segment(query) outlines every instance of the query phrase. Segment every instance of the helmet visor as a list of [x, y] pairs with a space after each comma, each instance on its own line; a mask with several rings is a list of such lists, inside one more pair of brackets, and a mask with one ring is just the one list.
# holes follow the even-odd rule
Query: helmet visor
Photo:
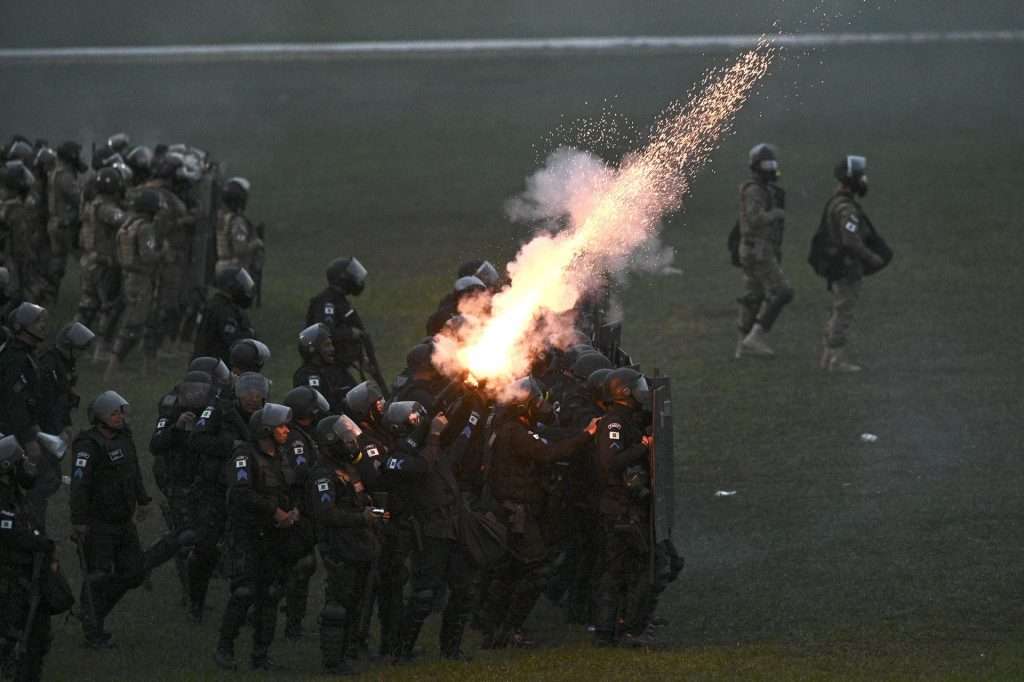
[[866, 173], [866, 158], [862, 156], [847, 156], [847, 176], [850, 178], [854, 178], [862, 176]]
[[495, 267], [488, 261], [484, 261], [476, 271], [474, 275], [484, 283], [488, 288], [496, 288], [500, 283], [500, 275]]
[[357, 287], [362, 287], [365, 283], [368, 273], [364, 266], [360, 262], [357, 258], [352, 257], [346, 267], [345, 273], [351, 282]]

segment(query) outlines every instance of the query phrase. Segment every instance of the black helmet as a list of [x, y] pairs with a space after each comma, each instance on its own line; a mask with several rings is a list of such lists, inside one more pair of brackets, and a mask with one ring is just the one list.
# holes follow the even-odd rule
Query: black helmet
[[777, 152], [776, 148], [770, 144], [762, 143], [753, 147], [749, 153], [749, 164], [752, 171], [757, 174], [773, 178], [778, 175], [779, 166]]
[[509, 397], [504, 403], [509, 413], [515, 416], [523, 416], [534, 422], [548, 422], [554, 415], [553, 407], [547, 398], [547, 392], [541, 383], [531, 376], [527, 376], [513, 383], [506, 392]]
[[37, 152], [33, 161], [33, 168], [44, 177], [56, 166], [57, 157], [55, 152], [51, 147], [43, 146]]
[[35, 177], [26, 165], [20, 160], [8, 160], [4, 165], [4, 174], [3, 181], [5, 187], [18, 193], [23, 194], [29, 191], [35, 182]]
[[316, 323], [304, 329], [299, 333], [297, 346], [301, 357], [308, 361], [318, 353], [325, 342], [331, 339], [330, 329], [323, 323]]
[[243, 267], [235, 266], [229, 266], [222, 269], [216, 276], [215, 287], [231, 297], [233, 301], [244, 308], [249, 307], [252, 302], [255, 289], [255, 284], [251, 276]]
[[349, 390], [345, 396], [344, 401], [346, 410], [353, 418], [362, 423], [376, 423], [384, 411], [383, 406], [384, 396], [379, 386], [373, 381], [368, 380], [360, 383]]
[[255, 339], [248, 338], [235, 341], [231, 346], [229, 352], [229, 361], [231, 368], [243, 372], [247, 371], [259, 372], [271, 357], [270, 349], [262, 342]]
[[110, 167], [118, 171], [121, 175], [125, 186], [130, 185], [134, 177], [134, 173], [130, 167], [122, 161], [119, 161], [112, 164]]
[[179, 170], [184, 164], [184, 160], [181, 154], [173, 152], [166, 152], [160, 159], [156, 166], [154, 174], [156, 177], [165, 180], [173, 180], [177, 175]]
[[0, 438], [0, 475], [7, 475], [13, 473], [25, 457], [24, 451], [14, 435], [8, 435]]
[[8, 325], [15, 334], [24, 332], [39, 342], [43, 341], [46, 336], [48, 317], [48, 313], [45, 308], [29, 302], [23, 302], [8, 314]]
[[125, 423], [127, 423], [127, 415], [129, 407], [129, 403], [119, 394], [111, 389], [98, 395], [90, 404], [87, 410], [87, 417], [90, 423], [95, 424], [99, 422], [110, 428], [120, 428], [113, 425], [110, 420], [112, 414], [119, 412], [125, 416]]
[[206, 372], [195, 370], [189, 370], [184, 376], [183, 380], [177, 385], [175, 390], [178, 400], [178, 404], [183, 408], [189, 410], [199, 410], [204, 407], [208, 400], [211, 386], [213, 382], [211, 375]]
[[119, 132], [110, 136], [107, 141], [107, 148], [119, 154], [123, 154], [129, 149], [131, 142], [130, 137], [127, 133]]
[[868, 181], [866, 167], [866, 157], [854, 155], [849, 155], [838, 162], [834, 170], [834, 175], [838, 181], [860, 196], [864, 196], [867, 192], [868, 186]]
[[364, 289], [367, 276], [367, 271], [356, 257], [349, 258], [338, 258], [331, 262], [326, 271], [326, 277], [329, 285], [340, 289], [346, 294], [359, 295]]
[[484, 283], [489, 289], [496, 290], [500, 287], [501, 281], [501, 277], [499, 272], [490, 262], [485, 260], [480, 265], [472, 274]]
[[317, 439], [322, 451], [330, 455], [338, 448], [342, 449], [345, 454], [351, 457], [360, 451], [359, 437], [363, 434], [359, 426], [347, 415], [339, 415], [337, 416], [328, 416], [322, 419], [317, 423], [316, 432]]
[[251, 416], [249, 422], [250, 435], [257, 440], [272, 437], [274, 430], [278, 427], [287, 425], [292, 419], [292, 409], [284, 405], [273, 403], [266, 403], [263, 407], [255, 411]]
[[96, 188], [98, 193], [115, 196], [121, 194], [124, 188], [124, 176], [116, 169], [112, 167], [103, 167], [98, 173], [96, 179]]
[[148, 177], [151, 172], [153, 163], [153, 151], [147, 146], [140, 145], [131, 149], [124, 158], [126, 164], [134, 172], [137, 177], [142, 178]]
[[429, 343], [420, 343], [415, 346], [407, 353], [406, 360], [407, 367], [414, 372], [437, 372], [432, 362], [432, 358], [434, 351], [433, 345]]
[[649, 407], [651, 396], [649, 387], [643, 374], [633, 368], [619, 368], [610, 372], [604, 383], [603, 399], [609, 403], [615, 403], [631, 407]]
[[81, 146], [78, 142], [69, 140], [61, 143], [56, 150], [57, 157], [62, 161], [74, 166], [80, 170], [85, 170], [82, 168], [81, 155]]
[[6, 152], [6, 159], [11, 161], [16, 160], [20, 161], [26, 166], [31, 165], [35, 157], [35, 151], [31, 145], [25, 140], [15, 140], [8, 148]]
[[232, 375], [226, 364], [221, 359], [210, 356], [200, 356], [193, 359], [188, 366], [189, 371], [201, 371], [207, 373], [215, 385], [225, 385], [229, 383]]
[[388, 404], [383, 416], [383, 425], [388, 432], [398, 438], [409, 438], [418, 442], [418, 437], [422, 436], [429, 425], [427, 410], [417, 401], [399, 401]]
[[330, 406], [325, 397], [318, 391], [308, 386], [299, 386], [289, 390], [282, 403], [292, 409], [293, 415], [296, 419], [318, 419], [329, 412]]
[[613, 368], [613, 363], [605, 356], [599, 352], [595, 351], [594, 352], [584, 353], [578, 356], [571, 368], [572, 375], [582, 381], [586, 380], [592, 373], [600, 369], [609, 369]]
[[162, 198], [160, 193], [153, 189], [145, 188], [135, 196], [132, 203], [132, 208], [137, 212], [151, 216], [155, 215], [161, 209], [162, 203]]
[[453, 287], [455, 294], [459, 296], [473, 292], [478, 292], [485, 291], [487, 287], [484, 282], [474, 275], [460, 277], [456, 280]]
[[270, 380], [262, 374], [255, 372], [245, 372], [238, 376], [235, 385], [236, 398], [249, 393], [257, 393], [265, 400], [269, 399], [271, 385]]
[[251, 187], [250, 183], [246, 178], [240, 177], [232, 177], [225, 182], [221, 193], [221, 197], [225, 205], [233, 209], [244, 210]]
[[71, 358], [75, 352], [84, 352], [91, 346], [95, 339], [95, 335], [90, 329], [80, 322], [74, 322], [63, 326], [58, 333], [55, 340], [55, 344], [58, 350], [66, 357]]
[[609, 368], [603, 368], [594, 371], [586, 378], [586, 387], [594, 400], [603, 400], [604, 392], [604, 385], [613, 369]]

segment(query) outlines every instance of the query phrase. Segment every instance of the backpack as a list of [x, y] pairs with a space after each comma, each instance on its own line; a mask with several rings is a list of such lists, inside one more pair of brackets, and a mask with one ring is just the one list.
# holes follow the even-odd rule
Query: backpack
[[807, 262], [815, 273], [830, 283], [842, 278], [845, 273], [842, 250], [833, 238], [829, 218], [829, 213], [834, 201], [835, 197], [831, 197], [825, 206], [818, 227], [811, 239]]

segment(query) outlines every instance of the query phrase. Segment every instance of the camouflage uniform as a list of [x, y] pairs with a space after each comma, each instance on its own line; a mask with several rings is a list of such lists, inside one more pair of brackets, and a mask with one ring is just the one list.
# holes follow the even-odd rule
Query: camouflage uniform
[[34, 199], [28, 195], [23, 196], [6, 190], [0, 202], [0, 231], [5, 237], [4, 261], [3, 265], [8, 268], [10, 276], [8, 291], [29, 301], [33, 301], [33, 283], [35, 279], [34, 256], [34, 249], [37, 245], [37, 223]]
[[783, 306], [792, 299], [793, 292], [780, 266], [782, 237], [784, 228], [785, 212], [776, 199], [778, 188], [775, 184], [749, 180], [740, 188], [740, 212], [739, 216], [740, 238], [739, 254], [744, 276], [745, 293], [738, 301], [739, 305], [738, 328], [741, 334], [748, 335], [755, 323], [760, 323], [765, 331], [769, 331]]
[[77, 171], [64, 161], [58, 161], [48, 178], [48, 195], [47, 199], [48, 219], [46, 229], [50, 246], [53, 272], [58, 285], [64, 274], [70, 243], [70, 232], [74, 230], [79, 221], [80, 188]]
[[120, 270], [117, 265], [116, 252], [116, 235], [127, 216], [115, 199], [108, 195], [100, 195], [90, 201], [85, 210], [80, 239], [82, 254], [80, 261], [81, 293], [76, 320], [95, 330], [100, 338], [109, 340], [115, 331], [114, 326], [123, 303], [120, 296]]
[[241, 212], [221, 208], [218, 214], [216, 233], [216, 249], [217, 255], [216, 268], [218, 272], [223, 268], [231, 265], [242, 267], [251, 273], [259, 271], [262, 267], [263, 253], [263, 242], [258, 238], [255, 228]]
[[187, 287], [190, 280], [190, 230], [193, 220], [184, 201], [161, 181], [157, 180], [143, 186], [160, 191], [163, 206], [155, 219], [158, 235], [164, 242], [163, 263], [159, 271], [158, 281], [159, 339], [177, 340], [186, 299]]
[[123, 290], [126, 302], [125, 315], [114, 346], [114, 353], [122, 359], [141, 338], [145, 339], [144, 350], [147, 357], [151, 357], [156, 353], [155, 337], [151, 323], [155, 282], [163, 253], [154, 222], [143, 214], [132, 214], [117, 233], [117, 257], [124, 276]]
[[[832, 313], [825, 326], [824, 335], [827, 356], [845, 347], [848, 342], [849, 332], [853, 319], [853, 311], [859, 298], [866, 267], [877, 268], [884, 266], [882, 257], [864, 244], [873, 235], [873, 229], [849, 190], [841, 189], [830, 200], [826, 210], [832, 242], [841, 246], [843, 253], [843, 276], [830, 282], [832, 297]], [[825, 358], [822, 364], [827, 366], [829, 359]]]

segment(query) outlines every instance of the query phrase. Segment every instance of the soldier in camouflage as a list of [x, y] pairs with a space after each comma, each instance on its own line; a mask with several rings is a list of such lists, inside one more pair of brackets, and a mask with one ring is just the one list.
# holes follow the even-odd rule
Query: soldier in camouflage
[[67, 255], [70, 247], [72, 233], [77, 232], [79, 224], [79, 206], [81, 190], [79, 176], [87, 169], [80, 157], [81, 146], [76, 142], [68, 141], [61, 144], [56, 151], [56, 163], [48, 176], [48, 195], [47, 199], [48, 213], [47, 234], [49, 239], [54, 272], [58, 287], [65, 271]]
[[258, 273], [262, 271], [263, 251], [263, 241], [257, 236], [255, 228], [244, 213], [250, 189], [250, 181], [241, 177], [233, 177], [226, 182], [221, 194], [221, 200], [224, 206], [218, 213], [216, 232], [217, 271], [231, 265], [245, 268], [258, 281]]

